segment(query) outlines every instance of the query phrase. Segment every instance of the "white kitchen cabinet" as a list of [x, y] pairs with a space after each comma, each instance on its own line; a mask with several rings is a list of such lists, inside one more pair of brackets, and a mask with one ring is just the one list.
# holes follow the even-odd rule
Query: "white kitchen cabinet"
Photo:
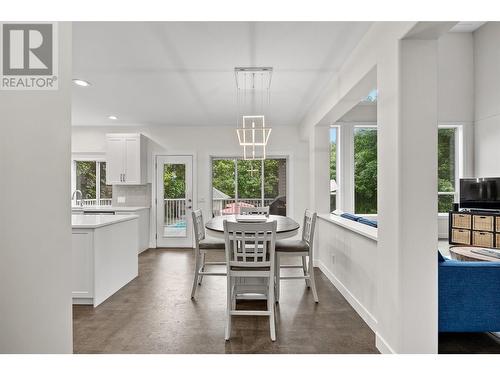
[[141, 185], [147, 183], [147, 138], [141, 134], [132, 134], [116, 133], [116, 134], [106, 134], [106, 184], [111, 185]]

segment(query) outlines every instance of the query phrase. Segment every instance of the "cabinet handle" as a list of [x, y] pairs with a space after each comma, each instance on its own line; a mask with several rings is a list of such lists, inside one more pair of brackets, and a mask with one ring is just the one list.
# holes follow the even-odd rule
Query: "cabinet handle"
[[123, 182], [126, 182], [126, 175], [124, 172], [123, 177]]

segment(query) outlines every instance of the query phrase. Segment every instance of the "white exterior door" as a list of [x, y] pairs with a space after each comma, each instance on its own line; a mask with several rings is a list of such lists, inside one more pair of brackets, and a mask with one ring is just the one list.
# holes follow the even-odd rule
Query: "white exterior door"
[[157, 156], [156, 169], [156, 179], [157, 183], [156, 194], [157, 224], [157, 247], [187, 247], [191, 248], [193, 244], [192, 216], [193, 202], [193, 156]]

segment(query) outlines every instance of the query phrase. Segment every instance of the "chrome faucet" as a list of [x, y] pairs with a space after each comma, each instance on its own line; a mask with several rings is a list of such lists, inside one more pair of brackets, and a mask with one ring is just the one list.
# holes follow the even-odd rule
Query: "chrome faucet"
[[71, 200], [75, 199], [75, 204], [77, 201], [77, 193], [81, 194], [80, 195], [80, 206], [83, 207], [83, 195], [81, 191], [79, 190], [75, 190], [72, 195], [71, 198]]

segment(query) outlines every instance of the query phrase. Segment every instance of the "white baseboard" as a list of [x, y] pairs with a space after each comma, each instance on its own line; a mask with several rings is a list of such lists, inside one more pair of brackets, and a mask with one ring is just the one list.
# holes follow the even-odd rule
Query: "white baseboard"
[[381, 354], [396, 354], [396, 353], [392, 348], [383, 338], [383, 337], [376, 333], [376, 346], [378, 350], [379, 350]]
[[355, 296], [346, 288], [324, 264], [320, 259], [314, 260], [314, 265], [319, 268], [339, 291], [354, 309], [361, 317], [365, 321], [372, 331], [376, 332], [377, 322], [376, 318], [365, 308], [363, 304], [359, 302]]

